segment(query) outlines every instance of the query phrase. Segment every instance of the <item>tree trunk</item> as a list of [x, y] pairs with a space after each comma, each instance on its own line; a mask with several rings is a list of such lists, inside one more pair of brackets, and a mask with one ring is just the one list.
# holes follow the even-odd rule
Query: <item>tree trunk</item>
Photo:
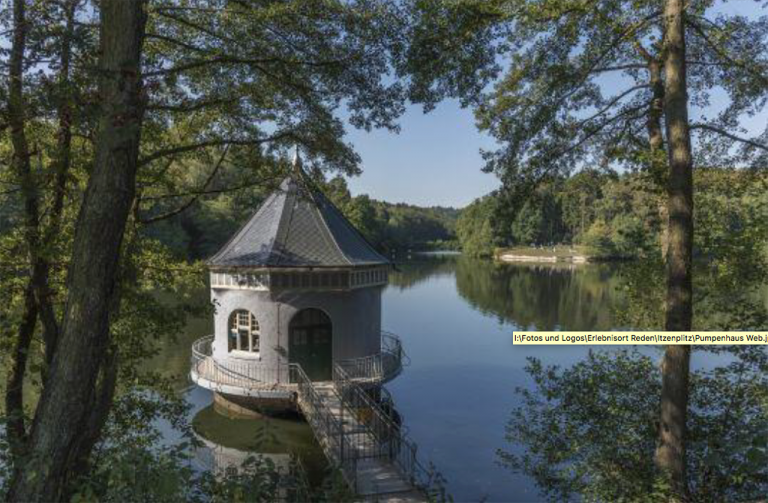
[[70, 70], [75, 13], [79, 0], [69, 0], [63, 4], [65, 19], [65, 24], [61, 38], [60, 61], [57, 89], [57, 111], [59, 123], [57, 134], [57, 144], [53, 162], [54, 174], [53, 200], [50, 215], [50, 222], [43, 236], [43, 256], [40, 261], [39, 281], [45, 287], [37, 289], [37, 294], [41, 320], [44, 328], [45, 352], [47, 365], [51, 365], [59, 330], [51, 297], [49, 282], [51, 260], [50, 255], [53, 251], [59, 233], [66, 192], [67, 178], [71, 163], [72, 119], [72, 100]]
[[[670, 171], [668, 182], [669, 241], [667, 255], [667, 291], [665, 329], [671, 331], [688, 331], [692, 325], [692, 277], [693, 203], [692, 158], [687, 103], [686, 67], [685, 63], [684, 0], [666, 0], [664, 9], [665, 53], [664, 67], [665, 75], [664, 109]], [[690, 346], [667, 346], [662, 364], [662, 385], [660, 435], [656, 458], [657, 465], [670, 479], [674, 500], [683, 501], [687, 498], [686, 459], [686, 422], [687, 418], [690, 351]]]
[[[668, 164], [665, 155], [662, 121], [664, 102], [664, 82], [662, 78], [662, 66], [660, 61], [654, 58], [648, 62], [649, 80], [653, 95], [648, 111], [647, 124], [647, 129], [649, 137], [650, 155], [649, 169], [652, 181], [655, 185], [654, 189], [666, 187], [668, 178], [667, 168]], [[663, 197], [659, 197], [658, 212], [661, 223], [660, 236], [661, 260], [666, 260], [668, 245], [668, 223], [667, 204]], [[656, 189], [653, 194], [657, 194]]]
[[29, 258], [30, 267], [28, 284], [24, 294], [24, 308], [12, 357], [5, 397], [11, 452], [14, 458], [14, 466], [18, 466], [20, 456], [24, 450], [26, 439], [26, 430], [23, 406], [24, 400], [24, 390], [23, 386], [29, 352], [38, 317], [38, 307], [35, 297], [35, 283], [39, 276], [39, 268], [35, 267], [38, 244], [39, 212], [36, 186], [31, 171], [29, 146], [25, 131], [26, 109], [24, 97], [24, 66], [27, 32], [26, 5], [25, 0], [13, 0], [13, 31], [10, 51], [7, 105], [12, 151], [12, 168], [21, 185], [21, 190], [24, 201], [24, 223], [23, 234]]
[[11, 501], [59, 501], [66, 495], [73, 470], [88, 455], [90, 427], [94, 423], [90, 412], [97, 400], [97, 382], [109, 343], [109, 313], [115, 287], [115, 279], [123, 233], [135, 191], [135, 179], [143, 110], [140, 61], [146, 18], [143, 1], [103, 0], [100, 6], [100, 117], [96, 139], [94, 164], [77, 221], [64, 317], [49, 374], [35, 416], [28, 444], [28, 460], [23, 469], [14, 473], [8, 496]]
[[6, 429], [13, 459], [14, 466], [22, 456], [26, 439], [26, 431], [24, 409], [23, 410], [24, 400], [23, 385], [30, 348], [37, 320], [37, 307], [31, 282], [25, 292], [24, 310], [12, 356], [11, 366], [8, 373], [5, 395], [6, 414], [7, 418]]

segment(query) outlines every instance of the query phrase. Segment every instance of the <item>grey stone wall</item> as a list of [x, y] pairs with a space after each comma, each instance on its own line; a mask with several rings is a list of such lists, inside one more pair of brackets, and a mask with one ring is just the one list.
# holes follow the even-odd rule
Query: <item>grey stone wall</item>
[[[282, 291], [278, 292], [215, 288], [211, 290], [211, 297], [216, 309], [214, 324], [215, 330], [214, 357], [221, 360], [236, 358], [229, 354], [227, 348], [227, 338], [228, 320], [231, 313], [238, 309], [247, 309], [255, 315], [260, 327], [260, 358], [252, 363], [275, 368], [279, 362], [288, 364], [289, 332], [289, 322], [297, 312], [305, 308], [315, 308], [323, 310], [330, 318], [332, 323], [333, 359], [337, 360], [367, 356], [380, 352], [381, 314], [381, 285], [347, 291]], [[238, 361], [250, 361], [246, 358], [237, 358]]]

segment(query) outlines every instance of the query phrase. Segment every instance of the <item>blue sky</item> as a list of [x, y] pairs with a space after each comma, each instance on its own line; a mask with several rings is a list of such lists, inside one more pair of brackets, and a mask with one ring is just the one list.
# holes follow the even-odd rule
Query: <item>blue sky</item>
[[368, 194], [373, 198], [390, 202], [403, 202], [425, 206], [437, 205], [463, 207], [476, 198], [486, 194], [498, 186], [498, 181], [495, 175], [483, 173], [480, 148], [493, 148], [493, 140], [477, 131], [471, 110], [461, 108], [456, 101], [449, 100], [442, 103], [429, 114], [423, 114], [421, 106], [411, 106], [400, 120], [401, 130], [399, 134], [379, 130], [368, 133], [350, 128], [348, 137], [362, 158], [363, 174], [348, 180], [352, 195]]

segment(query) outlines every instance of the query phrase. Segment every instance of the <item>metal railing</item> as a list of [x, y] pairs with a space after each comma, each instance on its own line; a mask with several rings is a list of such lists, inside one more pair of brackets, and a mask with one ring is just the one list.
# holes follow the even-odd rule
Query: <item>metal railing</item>
[[365, 357], [340, 360], [335, 363], [342, 367], [350, 378], [357, 380], [361, 384], [368, 382], [375, 384], [385, 383], [395, 378], [402, 372], [403, 362], [407, 359], [399, 337], [390, 332], [382, 331], [381, 336], [381, 348], [379, 353]]
[[355, 434], [351, 435], [344, 431], [344, 411], [342, 407], [339, 415], [335, 414], [313, 383], [299, 365], [290, 364], [291, 381], [296, 382], [298, 390], [297, 397], [301, 409], [326, 455], [329, 460], [336, 463], [350, 486], [355, 490], [357, 486], [357, 450], [354, 444]]
[[401, 427], [399, 420], [393, 410], [387, 411], [381, 406], [381, 402], [374, 399], [369, 392], [357, 384], [340, 364], [335, 364], [333, 370], [334, 386], [342, 401], [342, 408], [353, 414], [375, 440], [374, 445], [365, 453], [365, 457], [375, 457], [387, 459], [395, 465], [412, 486], [428, 491], [433, 485], [433, 474], [422, 465], [418, 458], [416, 445]]
[[[248, 388], [260, 388], [271, 385], [292, 383], [289, 364], [265, 365], [255, 360], [229, 358], [225, 360], [212, 359], [214, 336], [210, 335], [195, 341], [192, 346], [191, 365], [192, 373], [213, 383]], [[381, 349], [379, 353], [365, 357], [341, 360], [336, 363], [342, 366], [350, 377], [363, 385], [371, 384], [376, 385], [390, 381], [402, 372], [403, 364], [407, 359], [400, 340], [396, 335], [388, 332], [381, 332]]]
[[228, 359], [224, 362], [212, 358], [212, 344], [215, 336], [206, 336], [194, 342], [192, 346], [191, 365], [192, 373], [199, 377], [220, 385], [228, 385], [246, 388], [268, 387], [277, 384], [288, 383], [290, 373], [288, 364], [264, 365], [257, 361]]
[[385, 388], [364, 386], [371, 382], [383, 382], [387, 376], [397, 375], [402, 369], [402, 362], [406, 357], [399, 339], [392, 334], [382, 333], [382, 354], [359, 359], [334, 362], [332, 369], [332, 386], [328, 383], [321, 385], [310, 380], [299, 364], [286, 364], [276, 367], [263, 367], [244, 362], [242, 367], [229, 360], [224, 364], [212, 359], [213, 336], [204, 337], [192, 345], [192, 373], [215, 383], [252, 388], [279, 383], [292, 383], [295, 387], [297, 402], [329, 460], [337, 464], [351, 488], [357, 492], [357, 469], [359, 460], [369, 458], [383, 459], [392, 463], [412, 486], [428, 492], [433, 485], [435, 475], [418, 460], [416, 445], [401, 426], [399, 416], [395, 410], [391, 397]]

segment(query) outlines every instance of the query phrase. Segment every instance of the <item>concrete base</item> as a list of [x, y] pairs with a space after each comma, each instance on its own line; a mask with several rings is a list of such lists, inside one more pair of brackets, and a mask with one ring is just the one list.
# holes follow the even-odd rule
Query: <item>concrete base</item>
[[214, 392], [214, 409], [219, 413], [228, 417], [251, 418], [260, 418], [265, 416], [274, 417], [293, 417], [299, 415], [299, 411], [296, 402], [295, 398], [279, 398], [247, 397], [225, 394]]

